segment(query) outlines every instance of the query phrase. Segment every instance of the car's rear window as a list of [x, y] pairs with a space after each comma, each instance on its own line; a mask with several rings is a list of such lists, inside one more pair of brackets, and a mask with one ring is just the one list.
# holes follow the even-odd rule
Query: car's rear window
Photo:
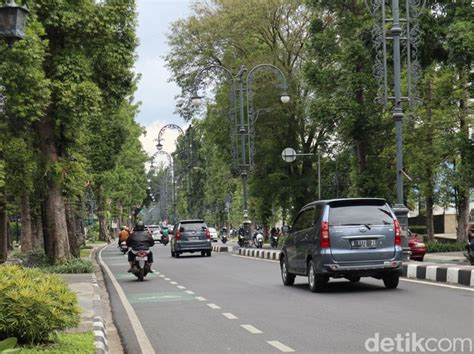
[[205, 223], [183, 223], [179, 226], [185, 229], [183, 230], [185, 231], [204, 231], [207, 227]]
[[393, 219], [387, 205], [344, 205], [342, 206], [332, 206], [329, 211], [329, 224], [332, 226], [355, 225], [393, 225]]

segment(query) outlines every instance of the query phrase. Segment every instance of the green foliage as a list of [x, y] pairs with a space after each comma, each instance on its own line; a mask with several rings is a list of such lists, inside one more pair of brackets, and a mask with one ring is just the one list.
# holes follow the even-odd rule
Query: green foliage
[[99, 225], [98, 223], [94, 223], [94, 224], [87, 228], [87, 240], [90, 242], [97, 242], [99, 239]]
[[426, 243], [427, 249], [427, 253], [431, 253], [450, 252], [460, 252], [465, 250], [465, 244], [455, 243], [448, 243], [432, 242], [428, 242]]
[[21, 354], [45, 354], [49, 353], [54, 354], [63, 354], [94, 353], [95, 349], [94, 344], [94, 336], [93, 332], [77, 333], [61, 333], [51, 334], [49, 342], [32, 346], [21, 346]]
[[91, 273], [94, 271], [93, 266], [90, 260], [87, 260], [79, 258], [75, 258], [67, 261], [65, 263], [53, 266], [41, 268], [45, 271], [49, 273], [61, 273], [66, 274], [87, 273]]
[[420, 235], [426, 235], [427, 231], [427, 227], [424, 225], [410, 225], [409, 228], [413, 233], [416, 233]]
[[19, 253], [14, 255], [14, 257], [19, 257], [22, 261], [22, 265], [26, 267], [45, 267], [49, 266], [48, 258], [45, 254], [44, 251], [40, 250], [42, 251], [35, 251], [24, 253]]
[[0, 341], [0, 353], [3, 354], [11, 353], [15, 353], [19, 352], [19, 349], [12, 349], [16, 346], [17, 342], [17, 338], [13, 337], [11, 337], [4, 340]]
[[65, 282], [55, 275], [49, 275], [37, 269], [22, 268], [17, 266], [2, 266], [0, 274], [0, 339], [14, 336], [22, 343], [35, 343], [47, 341], [51, 332], [77, 326], [80, 319], [76, 294], [70, 290]]

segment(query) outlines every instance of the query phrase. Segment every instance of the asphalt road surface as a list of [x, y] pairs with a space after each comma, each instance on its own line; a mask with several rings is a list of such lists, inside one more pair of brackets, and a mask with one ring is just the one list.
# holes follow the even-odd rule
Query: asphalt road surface
[[[128, 267], [126, 256], [122, 256], [115, 244], [103, 249], [102, 258], [120, 289], [116, 290], [110, 277], [106, 276], [115, 321], [128, 353], [152, 352], [161, 353], [277, 353], [286, 352], [315, 353], [343, 353], [366, 352], [377, 348], [397, 350], [397, 343], [404, 352], [420, 352], [420, 338], [431, 339], [428, 348], [439, 352], [452, 346], [448, 352], [469, 352], [468, 342], [455, 342], [453, 338], [473, 340], [474, 326], [474, 292], [467, 289], [434, 285], [413, 281], [401, 281], [398, 289], [386, 290], [382, 281], [363, 277], [360, 283], [351, 283], [346, 280], [332, 280], [322, 293], [310, 293], [306, 277], [297, 277], [294, 286], [286, 287], [281, 282], [279, 264], [275, 262], [241, 257], [227, 253], [213, 253], [211, 258], [184, 253], [180, 258], [171, 258], [169, 246], [158, 245], [153, 248], [156, 273], [148, 276], [144, 282], [138, 282], [134, 276], [126, 272]], [[153, 349], [142, 346], [147, 340]], [[126, 300], [119, 298], [123, 289]], [[143, 329], [141, 338], [135, 335]], [[379, 342], [385, 338], [385, 344]]]

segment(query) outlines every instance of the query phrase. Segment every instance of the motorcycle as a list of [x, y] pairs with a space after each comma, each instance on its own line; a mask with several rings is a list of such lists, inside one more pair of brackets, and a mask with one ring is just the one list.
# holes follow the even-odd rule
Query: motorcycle
[[274, 235], [272, 236], [271, 237], [271, 247], [273, 248], [277, 248], [278, 246], [278, 236]]
[[227, 241], [227, 234], [226, 236], [225, 234], [221, 236], [221, 241], [224, 245]]
[[163, 235], [161, 237], [161, 241], [160, 241], [165, 247], [169, 242], [169, 236], [167, 235]]
[[264, 240], [263, 234], [259, 231], [257, 231], [254, 235], [254, 243], [257, 248], [263, 248], [263, 238]]
[[126, 254], [128, 250], [128, 247], [126, 241], [122, 241], [119, 246], [120, 250], [123, 253], [121, 254]]
[[148, 254], [152, 251], [148, 250], [137, 250], [137, 251], [132, 249], [131, 251], [135, 256], [135, 260], [132, 267], [132, 273], [137, 277], [139, 281], [143, 281], [145, 276], [150, 272], [150, 266], [147, 261], [148, 257]]
[[238, 238], [238, 244], [240, 247], [244, 247], [246, 243], [246, 239], [245, 239], [244, 235], [239, 235]]
[[466, 245], [466, 249], [463, 254], [470, 263], [472, 265], [474, 265], [474, 251], [470, 245], [468, 245], [470, 244]]

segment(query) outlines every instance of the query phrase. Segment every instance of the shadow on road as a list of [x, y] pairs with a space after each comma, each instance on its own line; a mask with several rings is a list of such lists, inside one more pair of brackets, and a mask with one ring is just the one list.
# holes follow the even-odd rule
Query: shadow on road
[[[358, 293], [366, 292], [383, 291], [403, 291], [403, 289], [386, 289], [381, 281], [381, 286], [365, 283], [362, 281], [358, 283], [352, 283], [348, 281], [336, 281], [332, 282], [330, 281], [316, 294], [329, 294], [333, 295], [337, 294]], [[307, 283], [300, 283], [292, 286], [292, 287], [301, 291], [305, 291], [310, 292]]]

